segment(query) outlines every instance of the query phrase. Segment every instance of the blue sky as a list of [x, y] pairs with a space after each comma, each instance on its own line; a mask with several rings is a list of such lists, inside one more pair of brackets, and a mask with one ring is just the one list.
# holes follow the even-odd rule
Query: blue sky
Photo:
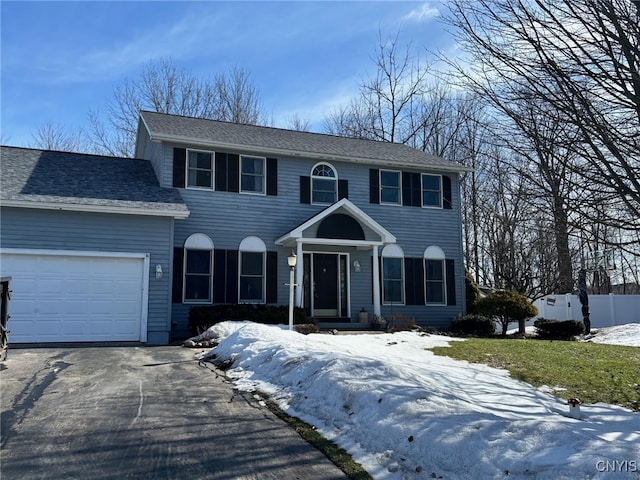
[[186, 2], [155, 1], [135, 2], [39, 2], [0, 2], [1, 32], [1, 143], [18, 146], [33, 146], [33, 134], [45, 122], [64, 125], [71, 131], [86, 126], [88, 112], [94, 108], [103, 113], [114, 89], [127, 78], [135, 81], [145, 63], [163, 57], [171, 57], [179, 67], [185, 67], [203, 78], [236, 66], [247, 69], [260, 94], [264, 109], [273, 119], [274, 126], [287, 126], [287, 119], [295, 114], [311, 122], [312, 131], [321, 131], [323, 118], [335, 107], [346, 104], [356, 93], [360, 82], [376, 71], [373, 59], [379, 32], [383, 38], [394, 37], [399, 31], [401, 43], [411, 44], [416, 53], [453, 48], [453, 40], [436, 18], [443, 6], [441, 2], [367, 1], [278, 2], [220, 1]]

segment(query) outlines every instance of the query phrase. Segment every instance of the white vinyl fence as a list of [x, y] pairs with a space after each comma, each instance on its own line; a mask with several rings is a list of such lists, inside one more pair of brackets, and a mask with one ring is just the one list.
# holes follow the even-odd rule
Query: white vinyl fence
[[[601, 328], [632, 323], [640, 323], [640, 295], [611, 295], [589, 295], [590, 320], [592, 328]], [[534, 305], [538, 308], [538, 316], [546, 319], [565, 320], [582, 320], [581, 304], [577, 295], [570, 294], [562, 295], [548, 295], [535, 301]]]

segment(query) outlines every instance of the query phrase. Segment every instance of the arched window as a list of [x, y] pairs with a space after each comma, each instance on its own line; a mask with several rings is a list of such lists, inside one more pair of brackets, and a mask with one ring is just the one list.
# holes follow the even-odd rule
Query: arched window
[[195, 233], [188, 237], [184, 245], [184, 274], [183, 303], [212, 303], [213, 255], [214, 244], [210, 237], [201, 233]]
[[337, 201], [338, 187], [337, 183], [338, 179], [336, 171], [329, 163], [318, 163], [313, 168], [311, 174], [311, 203], [320, 204], [331, 204]]
[[425, 297], [427, 305], [446, 305], [446, 279], [445, 256], [443, 250], [437, 246], [429, 246], [424, 253], [425, 289]]
[[404, 268], [404, 253], [401, 247], [395, 244], [385, 246], [382, 250], [382, 303], [386, 305], [397, 304], [405, 305]]
[[250, 236], [243, 239], [239, 247], [239, 303], [265, 303], [266, 269], [266, 245], [261, 239], [255, 236]]

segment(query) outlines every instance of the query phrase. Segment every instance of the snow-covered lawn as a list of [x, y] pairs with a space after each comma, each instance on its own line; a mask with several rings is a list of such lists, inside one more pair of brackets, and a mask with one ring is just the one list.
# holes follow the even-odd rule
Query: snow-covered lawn
[[582, 419], [570, 418], [568, 405], [542, 390], [510, 378], [507, 371], [435, 355], [428, 348], [457, 340], [450, 337], [404, 332], [389, 334], [342, 335], [302, 335], [279, 326], [270, 326], [246, 322], [225, 322], [212, 327], [208, 333], [219, 338], [221, 343], [207, 354], [235, 362], [227, 373], [242, 391], [265, 391], [288, 413], [316, 426], [321, 434], [344, 448], [376, 479], [529, 479], [640, 478], [640, 414], [609, 404], [581, 405]]

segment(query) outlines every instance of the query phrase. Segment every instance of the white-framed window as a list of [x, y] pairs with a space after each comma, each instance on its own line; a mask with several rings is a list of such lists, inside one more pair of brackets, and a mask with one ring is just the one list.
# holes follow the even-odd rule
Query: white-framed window
[[338, 189], [338, 180], [336, 170], [329, 163], [319, 163], [314, 166], [311, 173], [311, 203], [316, 204], [331, 204], [337, 201]]
[[213, 260], [213, 243], [207, 235], [198, 233], [192, 235], [185, 241], [184, 250], [184, 262], [183, 303], [197, 303], [208, 304], [212, 303]]
[[187, 150], [187, 160], [186, 164], [187, 174], [187, 179], [186, 186], [189, 188], [213, 189], [214, 183], [214, 153], [210, 151], [190, 150]]
[[442, 175], [422, 174], [421, 178], [422, 184], [422, 207], [429, 207], [442, 208]]
[[383, 170], [381, 169], [379, 173], [380, 177], [380, 203], [385, 204], [402, 205], [401, 188], [401, 171]]
[[425, 303], [428, 305], [446, 305], [446, 279], [445, 258], [444, 253], [440, 247], [436, 246], [430, 246], [425, 250], [424, 255], [425, 289]]
[[262, 240], [254, 236], [250, 236], [242, 240], [239, 249], [239, 303], [265, 303], [266, 275], [266, 246]]
[[404, 269], [404, 254], [402, 248], [397, 245], [394, 244], [385, 246], [382, 252], [382, 303], [386, 305], [405, 305]]
[[244, 155], [240, 155], [240, 193], [265, 194], [266, 183], [265, 180], [266, 158]]

